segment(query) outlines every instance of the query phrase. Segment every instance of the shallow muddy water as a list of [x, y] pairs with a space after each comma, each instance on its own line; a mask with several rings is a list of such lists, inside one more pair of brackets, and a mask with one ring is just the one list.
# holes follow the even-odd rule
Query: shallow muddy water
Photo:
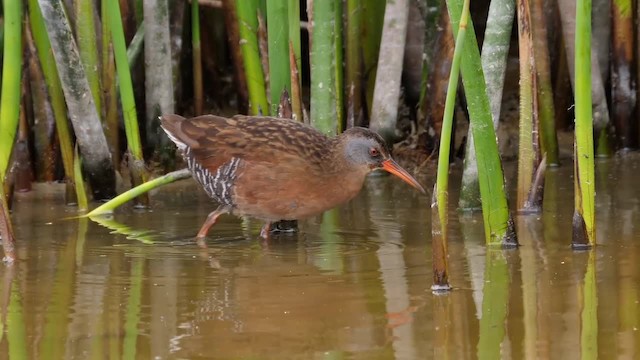
[[[599, 245], [595, 252], [577, 252], [570, 250], [573, 186], [570, 163], [548, 172], [544, 214], [516, 218], [521, 246], [518, 250], [486, 250], [481, 215], [461, 215], [452, 209], [453, 228], [449, 245], [450, 282], [454, 288], [448, 295], [431, 294], [430, 196], [423, 196], [394, 177], [372, 176], [356, 200], [340, 208], [301, 223], [298, 234], [275, 236], [267, 242], [257, 239], [261, 223], [225, 215], [209, 234], [207, 251], [196, 246], [192, 238], [213, 206], [191, 180], [162, 188], [153, 195], [153, 211], [119, 210], [113, 218], [97, 221], [62, 219], [76, 214], [62, 204], [61, 187], [36, 186], [37, 191], [17, 195], [14, 216], [19, 261], [12, 267], [0, 266], [1, 358], [156, 359], [431, 359], [506, 359], [636, 358], [640, 357], [640, 288], [639, 155], [597, 162], [597, 233]], [[431, 188], [434, 179], [422, 176], [419, 180]], [[455, 169], [452, 184], [460, 181]]]

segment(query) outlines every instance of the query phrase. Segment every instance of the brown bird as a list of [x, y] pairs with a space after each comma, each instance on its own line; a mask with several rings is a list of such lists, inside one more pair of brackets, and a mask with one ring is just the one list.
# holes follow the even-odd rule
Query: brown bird
[[166, 115], [161, 117], [161, 126], [181, 151], [194, 177], [203, 187], [209, 196], [219, 203], [219, 207], [208, 215], [197, 236], [199, 242], [205, 237], [220, 215], [226, 213], [257, 218], [266, 221], [260, 235], [267, 239], [271, 223], [280, 220], [295, 220], [314, 216], [354, 198], [362, 188], [366, 175], [375, 169], [383, 169], [397, 176], [425, 194], [421, 185], [392, 159], [388, 148], [380, 136], [366, 128], [352, 128], [335, 137], [328, 137], [308, 126], [294, 120], [268, 117], [254, 117], [237, 115], [232, 118], [207, 115], [186, 119], [178, 115]]

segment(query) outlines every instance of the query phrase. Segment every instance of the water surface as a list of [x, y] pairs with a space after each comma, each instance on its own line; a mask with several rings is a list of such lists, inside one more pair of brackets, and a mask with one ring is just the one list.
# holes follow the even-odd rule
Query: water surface
[[[450, 282], [454, 289], [447, 295], [431, 294], [430, 199], [394, 178], [374, 175], [352, 203], [300, 223], [300, 233], [275, 236], [267, 242], [257, 239], [261, 223], [225, 215], [209, 234], [206, 250], [198, 248], [192, 239], [207, 214], [215, 208], [191, 180], [162, 188], [153, 195], [153, 210], [144, 212], [125, 208], [103, 221], [61, 220], [76, 213], [62, 204], [61, 187], [39, 185], [33, 193], [18, 194], [14, 214], [19, 260], [13, 267], [0, 266], [1, 358], [195, 359], [494, 359], [547, 358], [570, 359], [593, 356], [604, 358], [636, 358], [640, 356], [639, 321], [640, 248], [638, 171], [640, 156], [630, 156], [597, 162], [598, 249], [594, 252], [575, 252], [570, 249], [573, 184], [570, 163], [548, 173], [544, 214], [517, 218], [521, 249], [513, 251], [485, 249], [481, 214], [461, 215], [452, 209], [453, 228], [449, 245]], [[433, 178], [422, 176], [419, 181], [432, 188]], [[455, 168], [452, 184], [460, 181]]]

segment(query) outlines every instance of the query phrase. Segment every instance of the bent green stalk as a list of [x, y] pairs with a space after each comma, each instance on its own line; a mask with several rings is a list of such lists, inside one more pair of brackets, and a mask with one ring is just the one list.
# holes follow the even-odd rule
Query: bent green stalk
[[131, 189], [121, 194], [86, 214], [82, 217], [91, 217], [111, 213], [118, 207], [129, 201], [154, 189], [173, 182], [190, 177], [192, 173], [187, 169], [183, 169], [177, 171], [171, 172], [162, 176], [146, 182]]
[[22, 52], [22, 1], [4, 1], [4, 59], [2, 69], [2, 90], [0, 102], [0, 186], [4, 181], [4, 177], [8, 168], [17, 130], [19, 119], [19, 112], [21, 96]]

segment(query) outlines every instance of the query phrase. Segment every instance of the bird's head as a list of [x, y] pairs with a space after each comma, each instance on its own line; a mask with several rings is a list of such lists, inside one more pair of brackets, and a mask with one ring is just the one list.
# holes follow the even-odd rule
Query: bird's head
[[392, 158], [388, 147], [382, 138], [377, 134], [369, 129], [358, 127], [347, 129], [339, 138], [343, 143], [344, 155], [347, 162], [350, 166], [362, 169], [367, 172], [379, 169], [382, 169], [398, 177], [420, 191], [424, 194], [425, 190], [410, 174], [396, 163]]

